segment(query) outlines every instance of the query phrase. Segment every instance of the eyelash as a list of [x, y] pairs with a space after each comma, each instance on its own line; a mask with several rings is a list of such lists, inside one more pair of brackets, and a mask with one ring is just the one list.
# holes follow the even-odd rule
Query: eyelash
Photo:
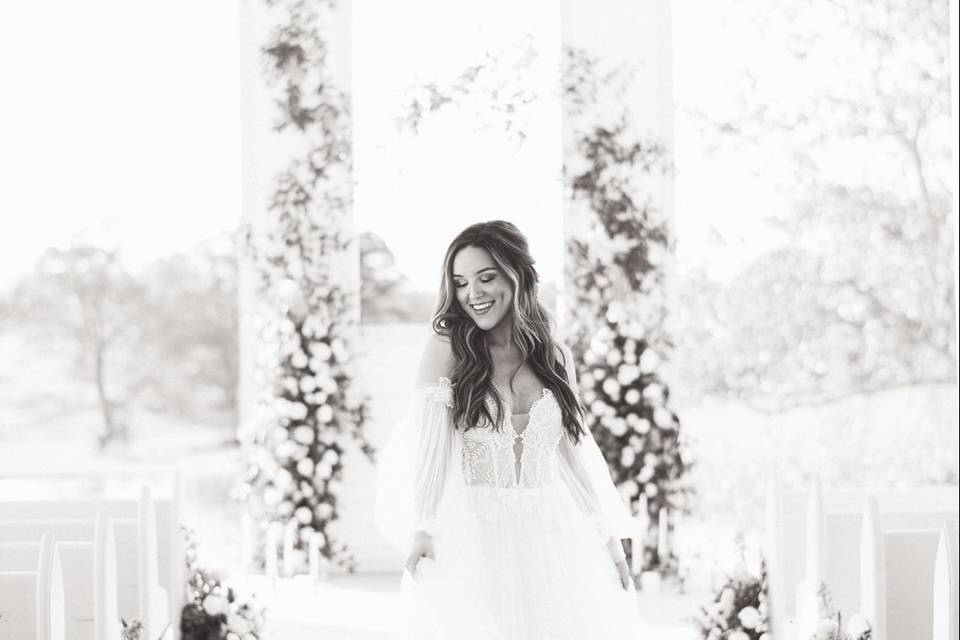
[[[485, 279], [481, 278], [481, 282], [486, 283], [490, 282], [497, 277], [494, 275], [489, 277]], [[466, 285], [465, 281], [459, 283], [455, 283], [455, 287], [459, 289]]]

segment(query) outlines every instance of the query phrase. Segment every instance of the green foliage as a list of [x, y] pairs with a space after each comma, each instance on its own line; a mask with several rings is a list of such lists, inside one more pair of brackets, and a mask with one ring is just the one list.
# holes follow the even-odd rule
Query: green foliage
[[[769, 227], [782, 239], [729, 280], [714, 278], [705, 264], [682, 274], [679, 307], [689, 311], [677, 320], [683, 378], [695, 382], [688, 391], [694, 398], [702, 393], [730, 394], [773, 409], [907, 384], [953, 381], [956, 355], [955, 276], [950, 268], [954, 248], [950, 214], [950, 146], [948, 1], [885, 0], [865, 4], [850, 0], [789, 1], [773, 4], [748, 1], [729, 2], [732, 29], [748, 24], [764, 36], [741, 66], [742, 101], [732, 115], [705, 104], [691, 108], [705, 124], [704, 144], [715, 149], [716, 162], [743, 162], [743, 157], [762, 158], [758, 178], [772, 183], [791, 203], [785, 212], [770, 216]], [[773, 58], [768, 65], [755, 64], [758, 57]], [[787, 93], [784, 77], [793, 79]]]

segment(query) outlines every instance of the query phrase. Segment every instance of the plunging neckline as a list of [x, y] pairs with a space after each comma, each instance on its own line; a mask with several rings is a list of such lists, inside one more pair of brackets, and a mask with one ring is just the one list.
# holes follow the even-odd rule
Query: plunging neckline
[[[530, 422], [533, 418], [533, 414], [539, 404], [550, 397], [551, 391], [546, 387], [540, 388], [540, 397], [533, 401], [526, 413], [513, 413], [511, 410], [507, 415], [507, 424], [513, 433], [514, 445], [518, 444], [523, 445], [517, 440], [522, 440], [523, 436], [530, 427]], [[527, 416], [527, 423], [520, 432], [513, 424], [513, 417], [518, 417], [523, 416]], [[510, 409], [513, 409], [513, 403], [506, 399], [504, 401]], [[518, 462], [523, 453], [523, 449], [516, 453]]]

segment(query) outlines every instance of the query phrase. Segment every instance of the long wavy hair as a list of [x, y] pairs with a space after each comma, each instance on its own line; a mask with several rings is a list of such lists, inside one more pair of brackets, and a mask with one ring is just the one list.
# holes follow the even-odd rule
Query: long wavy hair
[[[445, 254], [438, 306], [432, 321], [433, 330], [450, 340], [455, 363], [451, 376], [454, 398], [454, 424], [463, 425], [465, 430], [481, 424], [492, 424], [496, 430], [501, 430], [505, 412], [503, 400], [493, 381], [493, 363], [488, 347], [487, 332], [479, 328], [459, 303], [453, 278], [453, 260], [461, 249], [470, 246], [486, 250], [499, 270], [511, 283], [512, 291], [513, 341], [521, 352], [521, 366], [528, 364], [542, 384], [552, 392], [561, 409], [563, 426], [576, 443], [584, 432], [581, 422], [584, 410], [567, 380], [565, 364], [557, 358], [559, 351], [552, 336], [550, 316], [537, 298], [539, 278], [525, 237], [511, 222], [497, 220], [474, 224], [466, 228], [452, 242]], [[492, 414], [486, 400], [492, 397], [496, 415]]]

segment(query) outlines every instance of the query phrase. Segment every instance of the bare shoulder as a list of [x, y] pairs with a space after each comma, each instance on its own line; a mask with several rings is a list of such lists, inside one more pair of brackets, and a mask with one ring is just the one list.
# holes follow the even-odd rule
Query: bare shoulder
[[417, 376], [417, 384], [434, 383], [441, 377], [449, 377], [453, 369], [454, 360], [449, 338], [432, 332], [424, 345]]

